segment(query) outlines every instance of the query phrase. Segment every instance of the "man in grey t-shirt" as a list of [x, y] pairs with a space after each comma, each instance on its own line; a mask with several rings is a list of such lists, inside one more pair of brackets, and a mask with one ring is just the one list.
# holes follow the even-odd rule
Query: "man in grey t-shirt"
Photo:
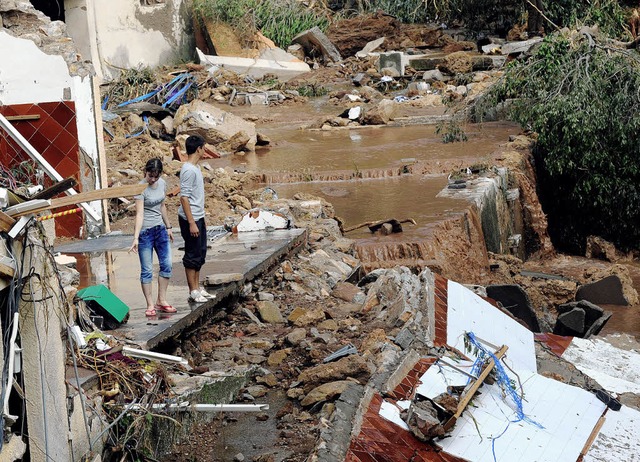
[[178, 219], [182, 236], [185, 242], [185, 252], [183, 260], [189, 291], [188, 302], [204, 303], [213, 296], [201, 288], [199, 276], [200, 270], [205, 261], [207, 249], [207, 236], [204, 218], [204, 183], [202, 173], [197, 164], [203, 155], [205, 142], [201, 136], [193, 135], [188, 137], [185, 143], [188, 159], [183, 165], [180, 174], [180, 205], [178, 213]]

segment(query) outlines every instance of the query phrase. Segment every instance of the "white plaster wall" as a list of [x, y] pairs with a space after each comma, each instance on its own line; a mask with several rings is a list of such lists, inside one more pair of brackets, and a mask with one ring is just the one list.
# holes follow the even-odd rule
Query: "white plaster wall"
[[88, 6], [86, 0], [64, 0], [65, 16], [65, 23], [67, 26], [67, 33], [73, 38], [75, 46], [80, 53], [83, 60], [91, 60], [92, 55], [90, 34], [88, 12]]
[[[74, 83], [76, 111], [76, 121], [78, 133], [79, 144], [90, 159], [85, 159], [85, 162], [92, 162], [93, 177], [96, 182], [92, 186], [96, 189], [101, 189], [99, 169], [99, 159], [97, 139], [96, 124], [96, 117], [102, 117], [100, 113], [98, 116], [95, 112], [93, 87], [89, 77], [82, 78], [77, 76], [73, 79]], [[101, 201], [96, 201], [91, 203], [95, 208], [100, 206]], [[81, 158], [84, 155], [80, 153]]]
[[[142, 6], [138, 0], [93, 0], [91, 9], [87, 9], [89, 28], [95, 28], [98, 56], [92, 56], [92, 60], [96, 68], [101, 63], [102, 72], [106, 80], [119, 76], [120, 70], [143, 66], [154, 67], [175, 62], [179, 59], [182, 52], [181, 47], [184, 42], [188, 26], [180, 13], [183, 0], [166, 0], [166, 4], [159, 4], [151, 6]], [[76, 33], [70, 30], [71, 36]]]
[[13, 37], [0, 29], [0, 47], [2, 58], [0, 62], [0, 104], [8, 105], [32, 103], [60, 101], [64, 100], [64, 88], [72, 89], [74, 85], [66, 63], [61, 56], [48, 55], [41, 51], [32, 41]]

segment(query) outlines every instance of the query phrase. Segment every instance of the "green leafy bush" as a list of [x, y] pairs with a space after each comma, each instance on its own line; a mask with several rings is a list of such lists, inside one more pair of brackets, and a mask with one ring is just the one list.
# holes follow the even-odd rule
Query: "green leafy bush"
[[[620, 38], [628, 36], [625, 14], [619, 2], [614, 0], [560, 0], [546, 3], [545, 15], [559, 27], [574, 27], [580, 24], [593, 25], [597, 25], [603, 33], [611, 37], [618, 37]], [[551, 28], [545, 27], [548, 31]]]
[[535, 54], [526, 61], [514, 61], [508, 68], [503, 79], [492, 91], [494, 102], [516, 98], [511, 110], [514, 120], [538, 133], [536, 152], [536, 166], [539, 174], [540, 198], [549, 218], [549, 231], [557, 247], [569, 251], [583, 254], [586, 236], [593, 234], [604, 237], [624, 249], [638, 248], [640, 243], [640, 146], [637, 138], [640, 131], [640, 56], [635, 52], [603, 46], [589, 37], [574, 35], [547, 37]]
[[452, 119], [447, 122], [439, 122], [436, 126], [436, 134], [441, 134], [443, 143], [464, 142], [468, 140], [467, 136], [460, 124], [457, 120]]
[[297, 34], [318, 25], [321, 30], [326, 30], [329, 22], [327, 17], [306, 8], [297, 0], [194, 0], [194, 10], [199, 18], [211, 19], [231, 24], [243, 33], [259, 30], [267, 37], [274, 41], [279, 47], [286, 48]]

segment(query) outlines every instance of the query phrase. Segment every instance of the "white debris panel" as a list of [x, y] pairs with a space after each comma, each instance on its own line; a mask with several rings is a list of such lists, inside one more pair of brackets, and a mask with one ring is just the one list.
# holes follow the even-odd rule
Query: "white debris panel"
[[464, 334], [472, 331], [478, 338], [489, 342], [498, 347], [506, 344], [509, 348], [505, 360], [510, 367], [532, 372], [537, 372], [533, 333], [513, 319], [506, 315], [470, 290], [458, 283], [448, 280], [447, 344], [464, 353]]
[[623, 405], [619, 412], [608, 410], [605, 416], [605, 422], [602, 428], [587, 454], [586, 454], [582, 462], [637, 462], [640, 458], [640, 440], [637, 435], [640, 435], [640, 412]]
[[640, 356], [637, 352], [620, 349], [601, 339], [586, 339], [574, 338], [568, 348], [563, 354], [562, 358], [575, 365], [579, 370], [599, 383], [604, 389], [611, 393], [622, 393], [627, 392], [640, 394]]
[[[593, 393], [537, 374], [533, 333], [462, 285], [448, 281], [447, 343], [470, 357], [473, 361], [457, 361], [447, 357], [445, 361], [470, 374], [474, 358], [472, 352], [465, 350], [465, 335], [472, 332], [492, 352], [504, 345], [508, 347], [503, 370], [517, 393], [515, 398], [497, 382], [491, 385], [483, 384], [454, 426], [451, 433], [445, 438], [433, 441], [449, 454], [469, 461], [524, 462], [577, 461], [606, 407]], [[447, 386], [465, 386], [473, 379], [451, 367], [437, 362], [420, 378], [416, 393], [432, 399], [447, 391]], [[391, 403], [383, 403], [380, 415], [406, 429], [400, 422], [400, 408]], [[590, 459], [592, 460], [622, 460], [624, 459]]]

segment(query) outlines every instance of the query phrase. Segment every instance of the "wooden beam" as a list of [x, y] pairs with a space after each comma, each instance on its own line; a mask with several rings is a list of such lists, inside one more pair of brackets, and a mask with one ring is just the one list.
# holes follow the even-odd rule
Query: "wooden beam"
[[15, 223], [15, 221], [13, 218], [1, 211], [0, 212], [0, 231], [7, 232], [10, 230]]
[[15, 274], [15, 269], [10, 266], [0, 262], [0, 276], [8, 277], [9, 278], [13, 278]]
[[77, 183], [76, 178], [70, 177], [56, 183], [50, 187], [31, 197], [32, 200], [39, 199], [50, 199], [59, 194], [64, 192], [69, 189], [75, 187]]
[[[443, 426], [445, 431], [447, 431], [454, 425], [456, 421], [462, 414], [466, 407], [489, 374], [493, 369], [495, 365], [494, 359], [492, 357], [476, 380], [466, 388], [460, 401], [456, 412]], [[508, 349], [508, 346], [504, 345], [495, 353], [495, 357], [499, 360], [502, 358]]]
[[39, 120], [41, 116], [38, 114], [34, 114], [32, 115], [22, 115], [10, 116], [6, 116], [6, 119], [10, 121], [24, 121], [35, 120]]
[[13, 217], [19, 217], [27, 214], [40, 212], [77, 204], [98, 200], [109, 199], [123, 197], [135, 196], [141, 194], [148, 185], [145, 183], [107, 188], [103, 189], [79, 193], [72, 196], [52, 199], [50, 206], [44, 207], [26, 212], [22, 212], [11, 216]]
[[582, 456], [586, 455], [597, 436], [606, 420], [605, 415], [602, 415], [597, 422], [585, 444], [580, 454]]

